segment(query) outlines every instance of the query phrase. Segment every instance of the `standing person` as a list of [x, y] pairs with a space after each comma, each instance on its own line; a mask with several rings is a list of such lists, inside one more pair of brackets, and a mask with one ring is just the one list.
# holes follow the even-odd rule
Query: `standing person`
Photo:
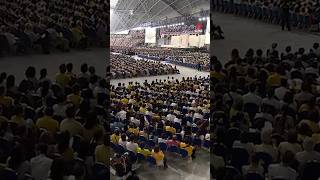
[[291, 30], [290, 23], [290, 14], [289, 1], [287, 0], [283, 0], [281, 4], [281, 20], [282, 30], [285, 30], [285, 25], [287, 28], [289, 32]]

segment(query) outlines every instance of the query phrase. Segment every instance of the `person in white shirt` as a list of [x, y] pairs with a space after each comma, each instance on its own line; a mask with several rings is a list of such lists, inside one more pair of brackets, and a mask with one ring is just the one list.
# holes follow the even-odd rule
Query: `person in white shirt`
[[131, 151], [135, 153], [137, 152], [138, 147], [139, 147], [137, 143], [134, 142], [134, 136], [133, 135], [129, 137], [129, 140], [126, 145], [126, 149], [129, 151]]
[[202, 110], [198, 110], [194, 113], [193, 118], [193, 120], [198, 119], [203, 120], [203, 115]]
[[299, 152], [296, 154], [296, 158], [300, 164], [304, 164], [309, 161], [316, 160], [316, 161], [320, 161], [320, 153], [316, 151], [314, 151], [314, 143], [312, 139], [308, 137], [304, 139], [303, 144], [304, 151], [300, 152]]
[[118, 118], [122, 121], [126, 119], [127, 117], [126, 118], [127, 111], [126, 113], [125, 108], [122, 108], [121, 111], [119, 111], [116, 115], [117, 119]]
[[260, 96], [259, 98], [259, 96], [255, 94], [256, 89], [256, 85], [252, 84], [249, 87], [250, 92], [244, 95], [243, 94], [242, 100], [243, 98], [243, 104], [251, 103], [255, 104], [260, 107], [262, 100]]
[[283, 100], [284, 97], [287, 92], [289, 92], [289, 88], [288, 90], [287, 85], [288, 87], [287, 83], [287, 79], [281, 79], [281, 86], [275, 89], [275, 95], [279, 100]]
[[275, 100], [274, 94], [274, 90], [269, 90], [268, 92], [268, 96], [262, 100], [262, 105], [267, 105], [271, 106], [275, 108], [275, 110], [280, 110], [281, 106], [281, 104], [276, 98]]
[[126, 134], [122, 134], [120, 140], [119, 138], [119, 143], [118, 144], [123, 147], [126, 148], [127, 142], [128, 144]]
[[49, 176], [49, 174], [53, 160], [49, 158], [46, 156], [48, 147], [47, 146], [46, 144], [39, 144], [37, 147], [37, 153], [38, 155], [32, 158], [31, 158], [30, 162], [31, 166], [31, 176], [36, 180], [47, 180], [47, 179]]
[[270, 164], [268, 168], [269, 180], [271, 180], [275, 178], [282, 178], [290, 180], [296, 180], [298, 176], [298, 173], [292, 168], [288, 165], [294, 161], [294, 155], [292, 152], [288, 151], [282, 156], [282, 159], [280, 163], [278, 164]]

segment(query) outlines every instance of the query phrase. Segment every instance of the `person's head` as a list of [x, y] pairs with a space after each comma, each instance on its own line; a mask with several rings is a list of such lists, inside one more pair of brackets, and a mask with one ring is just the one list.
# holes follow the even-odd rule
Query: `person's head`
[[121, 136], [121, 139], [124, 143], [126, 140], [126, 134], [123, 133]]
[[17, 105], [16, 107], [15, 105], [14, 111], [14, 115], [22, 116], [23, 114], [23, 107], [19, 105]]
[[66, 169], [64, 160], [61, 158], [57, 158], [53, 160], [50, 171], [50, 178], [53, 180], [62, 180], [65, 174]]
[[281, 86], [283, 87], [287, 87], [287, 79], [283, 78], [281, 80]]
[[268, 130], [263, 130], [261, 134], [261, 139], [264, 144], [272, 144], [272, 140], [271, 137], [272, 131]]
[[313, 46], [314, 49], [318, 49], [319, 47], [319, 43], [314, 43]]
[[29, 66], [25, 72], [26, 77], [29, 78], [34, 78], [36, 74], [36, 70], [35, 67], [31, 66]]
[[251, 165], [258, 166], [259, 164], [259, 157], [254, 153], [251, 157]]
[[62, 73], [62, 74], [66, 72], [66, 65], [65, 64], [61, 64], [59, 67], [60, 73]]
[[249, 85], [249, 90], [252, 94], [253, 93], [256, 91], [256, 85], [253, 83]]
[[87, 73], [88, 69], [88, 65], [85, 63], [81, 65], [81, 72], [83, 73]]
[[50, 107], [46, 107], [44, 111], [44, 114], [47, 116], [53, 116], [53, 109]]
[[155, 146], [154, 151], [156, 153], [160, 152], [160, 148], [157, 144], [157, 146]]
[[236, 59], [239, 58], [239, 50], [237, 49], [233, 49], [231, 53], [231, 57], [232, 59]]
[[256, 54], [259, 58], [260, 57], [263, 55], [263, 51], [260, 49], [259, 48], [256, 52]]
[[85, 127], [86, 129], [90, 129], [94, 128], [97, 124], [98, 122], [96, 113], [92, 111], [91, 111], [89, 112], [88, 112], [86, 116], [87, 116], [86, 119]]
[[290, 53], [292, 49], [291, 46], [287, 46], [285, 49], [286, 52], [289, 53]]
[[75, 114], [75, 107], [73, 106], [69, 106], [68, 108], [67, 106], [66, 113], [66, 117], [69, 118], [74, 118]]
[[290, 151], [286, 151], [282, 156], [281, 161], [282, 162], [284, 166], [288, 166], [293, 162], [295, 158], [295, 154], [294, 153]]
[[47, 70], [48, 69], [44, 68], [40, 70], [40, 78], [45, 78], [47, 75]]
[[48, 145], [43, 143], [41, 143], [37, 145], [36, 150], [38, 154], [41, 154], [46, 155], [48, 150]]
[[129, 142], [134, 142], [134, 135], [130, 135], [129, 138]]
[[116, 129], [114, 133], [115, 135], [119, 136], [120, 134], [120, 130], [118, 129]]
[[6, 85], [7, 83], [7, 88], [10, 88], [14, 86], [15, 84], [15, 76], [11, 75], [10, 74], [7, 78]]
[[79, 84], [78, 86], [77, 84], [73, 86], [72, 89], [72, 93], [75, 94], [79, 94], [80, 93], [80, 89]]
[[297, 132], [294, 130], [289, 130], [288, 135], [288, 142], [291, 143], [296, 143], [297, 141]]
[[66, 66], [67, 73], [68, 72], [72, 72], [73, 70], [73, 64], [72, 63], [68, 63]]
[[105, 146], [109, 146], [110, 144], [110, 138], [108, 134], [104, 134], [103, 137], [103, 142]]
[[217, 72], [220, 72], [222, 68], [222, 65], [220, 63], [216, 63], [214, 66], [214, 70]]
[[313, 151], [314, 147], [314, 143], [312, 139], [313, 138], [308, 137], [304, 139], [303, 144], [303, 148], [304, 150], [309, 152], [312, 151]]
[[90, 74], [93, 74], [91, 75], [95, 74], [96, 71], [94, 66], [90, 66], [89, 69]]
[[3, 80], [5, 80], [7, 77], [7, 73], [6, 72], [2, 72], [0, 75], [0, 79]]

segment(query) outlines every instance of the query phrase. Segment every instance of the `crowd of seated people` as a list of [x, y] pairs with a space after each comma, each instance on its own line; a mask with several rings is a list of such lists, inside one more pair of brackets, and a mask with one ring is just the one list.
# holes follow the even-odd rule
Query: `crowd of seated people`
[[159, 75], [174, 74], [179, 73], [179, 70], [171, 65], [160, 63], [162, 62], [149, 61], [142, 59], [137, 60], [129, 56], [124, 55], [120, 54], [110, 54], [111, 60], [110, 64], [111, 66], [111, 79], [126, 78], [140, 77], [147, 76], [154, 76]]
[[198, 148], [206, 144], [208, 149], [210, 140], [209, 127], [210, 108], [209, 91], [209, 77], [182, 78], [182, 80], [170, 79], [169, 76], [167, 80], [156, 80], [151, 82], [137, 83], [130, 82], [127, 86], [120, 83], [116, 86], [111, 86], [111, 122], [110, 127], [112, 132], [111, 139], [111, 146], [114, 153], [119, 154], [130, 153], [132, 164], [136, 162], [140, 163], [147, 162], [153, 165], [166, 168], [169, 160], [168, 155], [172, 158], [181, 156], [190, 162], [195, 158]]
[[50, 53], [50, 49], [58, 48], [64, 51], [69, 51], [71, 47], [74, 48], [84, 48], [91, 44], [100, 45], [106, 41], [108, 11], [109, 9], [107, 1], [96, 1], [68, 0], [46, 1], [42, 0], [38, 1], [34, 0], [9, 0], [9, 1], [0, 1], [0, 53], [4, 54], [11, 53], [25, 53], [29, 51], [37, 49], [37, 46], [41, 46], [43, 53]]
[[142, 38], [136, 38], [125, 36], [121, 37], [117, 36], [113, 36], [113, 38], [111, 35], [110, 40], [110, 46], [113, 47], [136, 47], [144, 43], [144, 39]]
[[210, 61], [209, 58], [209, 54], [205, 52], [196, 52], [171, 48], [134, 48], [130, 50], [134, 52], [138, 55], [145, 58], [152, 58], [156, 60], [168, 61], [174, 64], [185, 66], [187, 66], [193, 68], [209, 71], [209, 65]]
[[160, 35], [174, 35], [189, 34], [202, 33], [202, 31], [197, 32], [196, 30], [196, 26], [194, 25], [175, 25], [177, 26], [172, 26], [161, 28], [160, 29]]
[[313, 29], [313, 25], [317, 25], [319, 23], [320, 11], [320, 5], [318, 1], [314, 0], [300, 0], [294, 1], [276, 0], [272, 1], [262, 0], [244, 0], [234, 1], [234, 5], [228, 5], [229, 1], [214, 0], [214, 9], [218, 10], [256, 18], [265, 20], [269, 22], [280, 23], [281, 19], [281, 10], [284, 6], [284, 2], [286, 1], [291, 14], [291, 24], [296, 27], [303, 28], [311, 28], [314, 30], [319, 31], [318, 27]]
[[183, 64], [181, 65], [186, 64], [190, 67], [195, 68], [199, 70], [202, 70], [209, 71], [209, 66], [210, 60], [209, 53], [203, 52], [198, 52], [184, 51], [176, 50], [174, 51], [173, 52], [173, 56], [169, 58], [172, 63]]
[[145, 37], [145, 30], [144, 29], [142, 30], [131, 30], [129, 31], [129, 35], [133, 38], [137, 38], [144, 39]]
[[138, 55], [146, 57], [152, 57], [159, 58], [159, 60], [164, 60], [169, 57], [172, 56], [172, 50], [168, 48], [152, 48], [148, 47], [144, 48], [142, 47], [138, 47], [140, 48], [134, 48], [134, 52]]
[[284, 180], [309, 179], [315, 180], [319, 178], [320, 160], [320, 151], [319, 147], [320, 128], [319, 119], [320, 115], [319, 100], [319, 66], [320, 48], [317, 42], [309, 49], [299, 48], [296, 52], [289, 45], [281, 54], [275, 44], [265, 52], [260, 49], [249, 49], [242, 58], [237, 49], [232, 50], [230, 60], [223, 65], [214, 55], [211, 61], [212, 66], [210, 75], [211, 81], [211, 112], [212, 148], [213, 154], [211, 164], [212, 175], [219, 179], [225, 176], [241, 177], [249, 180], [253, 179], [258, 180], [267, 178], [271, 180], [278, 179]]
[[15, 81], [15, 76], [6, 74], [5, 72], [1, 73], [0, 88], [0, 177], [7, 180], [11, 179], [24, 180], [28, 179], [41, 180], [49, 179], [54, 180], [73, 179], [77, 180], [86, 179], [106, 179], [109, 171], [108, 167], [109, 157], [109, 137], [106, 133], [109, 127], [107, 120], [106, 105], [109, 101], [107, 89], [110, 89], [104, 78], [95, 73], [95, 68], [86, 64], [81, 65], [81, 74], [75, 74], [73, 71], [73, 64], [61, 64], [58, 72], [55, 78], [51, 79], [46, 76], [46, 69], [37, 70], [33, 67], [28, 67], [25, 73], [25, 79], [19, 83]]

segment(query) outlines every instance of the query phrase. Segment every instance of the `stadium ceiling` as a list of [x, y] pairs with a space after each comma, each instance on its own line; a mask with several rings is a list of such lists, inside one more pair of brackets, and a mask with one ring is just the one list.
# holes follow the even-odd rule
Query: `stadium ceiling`
[[152, 21], [163, 20], [167, 18], [171, 18], [193, 14], [201, 11], [202, 10], [210, 10], [210, 0], [110, 0], [110, 11], [111, 15], [110, 20], [110, 28], [111, 32], [116, 32], [122, 30], [127, 30], [138, 26], [143, 23], [154, 22]]

